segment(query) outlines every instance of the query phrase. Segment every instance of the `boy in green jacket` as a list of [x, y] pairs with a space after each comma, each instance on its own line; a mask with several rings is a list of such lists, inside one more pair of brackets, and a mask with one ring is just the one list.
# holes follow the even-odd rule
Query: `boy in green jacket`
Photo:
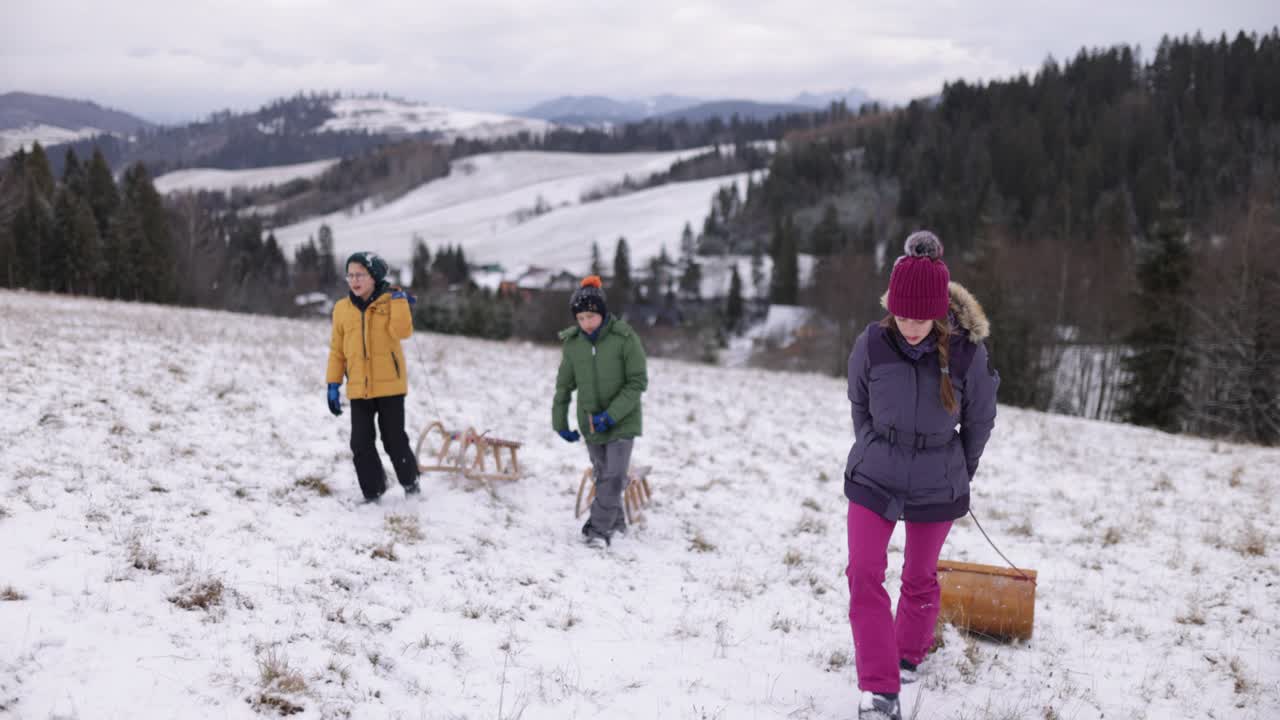
[[608, 545], [614, 532], [625, 528], [623, 497], [634, 439], [642, 434], [641, 394], [647, 389], [646, 357], [639, 337], [625, 321], [608, 315], [605, 295], [600, 278], [593, 275], [584, 279], [571, 298], [570, 308], [578, 324], [559, 333], [563, 346], [552, 410], [552, 427], [566, 442], [576, 442], [581, 436], [579, 432], [570, 430], [567, 416], [571, 395], [577, 390], [577, 424], [583, 431], [594, 474], [595, 496], [587, 523], [581, 528], [585, 541], [592, 545]]

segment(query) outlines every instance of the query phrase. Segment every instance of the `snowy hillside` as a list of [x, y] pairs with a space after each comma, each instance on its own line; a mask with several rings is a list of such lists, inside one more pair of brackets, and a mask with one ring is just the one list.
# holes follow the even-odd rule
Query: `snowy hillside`
[[328, 224], [334, 231], [336, 254], [342, 256], [363, 248], [381, 253], [394, 264], [408, 264], [415, 235], [421, 237], [433, 250], [446, 244], [461, 245], [472, 263], [500, 262], [509, 269], [531, 264], [585, 271], [589, 265], [591, 242], [598, 242], [606, 261], [610, 261], [618, 236], [627, 237], [634, 265], [658, 253], [664, 244], [674, 258], [685, 222], [699, 229], [717, 189], [734, 181], [745, 187], [745, 175], [663, 185], [624, 196], [582, 204], [582, 194], [620, 183], [627, 176], [637, 181], [667, 169], [677, 160], [705, 152], [704, 148], [676, 152], [607, 154], [519, 152], [484, 154], [454, 162], [450, 176], [429, 183], [390, 203], [361, 213], [339, 212], [275, 230], [276, 236], [287, 255], [297, 245], [316, 235], [321, 224]]
[[[426, 476], [421, 500], [407, 501], [393, 488], [380, 506], [360, 506], [349, 457], [347, 420], [326, 413], [323, 380], [328, 324], [0, 291], [0, 354], [9, 380], [0, 417], [0, 715], [21, 718], [249, 718], [299, 708], [298, 718], [840, 718], [855, 717], [841, 472], [851, 433], [843, 382], [836, 379], [653, 361], [636, 464], [652, 465], [653, 502], [640, 526], [602, 552], [582, 547], [571, 508], [587, 453], [550, 432], [548, 411], [558, 353], [554, 348], [419, 335], [410, 340], [408, 420], [414, 434], [433, 418], [521, 441], [525, 477], [488, 493], [442, 475]], [[1010, 558], [1040, 571], [1034, 639], [1014, 647], [974, 641], [950, 629], [902, 703], [919, 718], [1273, 718], [1280, 712], [1280, 611], [1274, 516], [1280, 452], [1003, 408], [976, 486], [975, 510]], [[973, 525], [964, 521], [950, 535], [944, 558], [1000, 563]], [[891, 547], [891, 582], [900, 566], [901, 528]]]
[[387, 98], [341, 98], [333, 101], [329, 108], [337, 115], [319, 127], [317, 131], [366, 131], [370, 133], [405, 134], [424, 132], [439, 132], [449, 142], [456, 138], [491, 139], [525, 132], [540, 136], [556, 126], [552, 123], [541, 120], [486, 112], [469, 111]]
[[204, 190], [225, 192], [237, 188], [247, 189], [281, 184], [298, 179], [309, 179], [320, 175], [337, 163], [337, 158], [296, 164], [239, 170], [228, 170], [212, 168], [190, 168], [167, 173], [156, 178], [155, 187], [161, 193]]
[[44, 124], [30, 124], [18, 128], [0, 129], [0, 158], [6, 157], [22, 148], [30, 149], [33, 144], [37, 142], [43, 147], [47, 148], [54, 145], [91, 137], [104, 132], [95, 128], [82, 128], [75, 130]]

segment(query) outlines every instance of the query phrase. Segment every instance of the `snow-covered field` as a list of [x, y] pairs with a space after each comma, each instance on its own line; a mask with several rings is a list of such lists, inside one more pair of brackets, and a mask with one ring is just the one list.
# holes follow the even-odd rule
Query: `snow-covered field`
[[[686, 222], [699, 232], [718, 188], [736, 182], [744, 193], [746, 176], [740, 175], [664, 185], [618, 197], [581, 204], [583, 193], [619, 183], [627, 176], [637, 181], [667, 169], [676, 161], [706, 151], [702, 148], [676, 152], [607, 154], [520, 152], [484, 154], [454, 162], [450, 176], [428, 183], [389, 204], [359, 212], [344, 211], [277, 229], [275, 235], [288, 256], [297, 245], [317, 235], [320, 224], [327, 224], [333, 229], [336, 253], [340, 258], [358, 250], [375, 250], [394, 264], [408, 264], [415, 235], [422, 238], [433, 252], [444, 245], [461, 245], [471, 263], [499, 262], [509, 269], [530, 265], [585, 271], [590, 265], [591, 242], [598, 242], [605, 263], [611, 263], [618, 236], [626, 236], [634, 268], [658, 253], [664, 244], [673, 259], [678, 253], [681, 232]], [[535, 216], [531, 211], [540, 205], [547, 211]]]
[[21, 127], [0, 130], [0, 158], [6, 157], [24, 147], [30, 148], [36, 141], [46, 148], [52, 145], [70, 142], [100, 134], [105, 131], [94, 128], [81, 128], [77, 130], [43, 124], [29, 124]]
[[437, 132], [442, 134], [442, 139], [451, 142], [456, 138], [491, 139], [526, 132], [541, 136], [556, 126], [546, 121], [496, 113], [464, 110], [387, 98], [365, 98], [343, 98], [333, 101], [330, 108], [337, 116], [326, 121], [316, 132], [362, 130], [374, 133], [402, 133]]
[[[572, 507], [586, 452], [563, 442], [548, 428], [556, 348], [425, 335], [409, 340], [409, 423], [415, 433], [434, 417], [521, 441], [524, 478], [487, 493], [441, 475], [426, 477], [422, 499], [408, 502], [393, 488], [380, 506], [360, 506], [349, 457], [347, 416], [331, 418], [322, 399], [328, 324], [0, 291], [0, 354], [7, 380], [0, 416], [0, 716], [22, 718], [247, 718], [300, 708], [298, 718], [840, 718], [857, 716], [844, 569], [846, 558], [841, 471], [852, 433], [842, 380], [653, 360], [636, 463], [651, 465], [654, 499], [643, 524], [602, 552], [581, 546]], [[1280, 716], [1280, 584], [1275, 517], [1280, 452], [1002, 407], [976, 486], [975, 511], [1008, 556], [1039, 571], [1035, 635], [1027, 644], [1002, 645], [968, 639], [952, 629], [903, 697], [908, 717], [933, 719], [1270, 718]], [[1000, 564], [972, 523], [958, 524], [943, 551], [947, 558]], [[891, 548], [890, 582], [900, 562], [901, 529]]]
[[154, 183], [157, 190], [165, 194], [174, 192], [206, 190], [227, 192], [236, 188], [248, 189], [281, 184], [298, 179], [307, 179], [317, 177], [337, 163], [337, 158], [302, 163], [240, 170], [230, 170], [211, 168], [192, 168], [174, 171], [157, 177]]

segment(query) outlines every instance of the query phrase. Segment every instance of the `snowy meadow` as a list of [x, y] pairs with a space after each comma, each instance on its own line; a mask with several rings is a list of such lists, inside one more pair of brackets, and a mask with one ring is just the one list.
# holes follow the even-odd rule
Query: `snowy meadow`
[[[434, 419], [521, 442], [522, 478], [487, 489], [456, 477], [428, 474], [421, 499], [409, 500], [394, 486], [379, 505], [361, 505], [350, 460], [348, 415], [331, 417], [323, 399], [328, 322], [281, 319], [0, 291], [0, 357], [8, 379], [0, 409], [0, 716], [20, 718], [559, 718], [855, 718], [857, 698], [847, 614], [845, 511], [840, 479], [852, 432], [843, 380], [651, 360], [644, 429], [632, 462], [651, 466], [652, 501], [641, 523], [601, 552], [581, 545], [573, 507], [587, 452], [552, 433], [549, 413], [558, 349], [421, 334], [408, 341], [411, 387], [407, 408], [412, 439]], [[919, 682], [903, 689], [904, 715], [921, 719], [1272, 718], [1280, 716], [1279, 451], [1003, 407], [975, 486], [974, 512], [1008, 557], [1039, 572], [1034, 637], [1013, 645], [977, 640], [946, 626]], [[1001, 565], [1001, 560], [969, 520], [952, 530], [943, 558]], [[902, 528], [890, 546], [889, 583], [895, 597]]]

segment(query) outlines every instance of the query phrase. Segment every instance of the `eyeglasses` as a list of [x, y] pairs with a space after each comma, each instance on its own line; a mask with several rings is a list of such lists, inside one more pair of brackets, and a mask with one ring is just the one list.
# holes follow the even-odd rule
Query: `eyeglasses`
[[345, 275], [346, 280], [349, 282], [355, 282], [364, 279], [370, 278], [371, 276], [365, 273], [350, 273]]

